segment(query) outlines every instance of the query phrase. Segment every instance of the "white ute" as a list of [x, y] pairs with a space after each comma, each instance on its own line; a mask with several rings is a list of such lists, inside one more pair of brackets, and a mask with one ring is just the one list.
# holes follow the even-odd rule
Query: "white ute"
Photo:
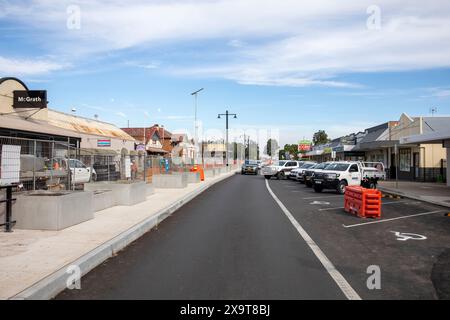
[[362, 186], [368, 188], [375, 189], [379, 180], [385, 180], [385, 172], [383, 163], [379, 162], [364, 162], [357, 161], [353, 162], [337, 162], [327, 166], [325, 170], [314, 174], [313, 183], [314, 190], [321, 193], [323, 189], [334, 189], [341, 194], [345, 193], [346, 186]]
[[261, 173], [266, 179], [270, 179], [271, 177], [275, 177], [278, 179], [285, 179], [285, 178], [290, 172], [292, 170], [299, 167], [299, 161], [281, 160], [273, 163], [272, 165], [266, 166], [261, 169]]

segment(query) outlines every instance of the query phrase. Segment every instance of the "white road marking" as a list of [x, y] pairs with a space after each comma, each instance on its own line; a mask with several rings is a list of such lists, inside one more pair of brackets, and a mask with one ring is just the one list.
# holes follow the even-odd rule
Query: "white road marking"
[[290, 221], [307, 244], [316, 256], [344, 294], [349, 300], [361, 300], [361, 298], [355, 290], [351, 286], [343, 276], [334, 266], [319, 247], [308, 234], [298, 222], [284, 205], [273, 192], [270, 187], [268, 182], [269, 181], [265, 180], [266, 186], [270, 194]]
[[380, 220], [363, 223], [351, 225], [342, 225], [346, 228], [356, 227], [359, 226], [371, 224], [386, 222], [396, 220], [409, 218], [419, 216], [429, 215], [439, 213], [446, 212], [442, 210], [439, 210], [437, 211], [426, 212], [422, 213], [405, 216], [387, 219]]
[[405, 233], [393, 231], [390, 232], [394, 233], [397, 238], [398, 241], [418, 240], [426, 240], [427, 238], [426, 236], [418, 234], [410, 233]]
[[[411, 204], [420, 203], [419, 201], [412, 201], [414, 202], [408, 201], [391, 201], [393, 202], [382, 203], [382, 205], [398, 204], [399, 203]], [[324, 208], [318, 210], [320, 211], [326, 211], [340, 209], [344, 209], [344, 207], [335, 207], [331, 208]]]
[[[309, 197], [303, 198], [304, 200], [315, 199], [322, 199], [325, 197], [323, 196], [318, 196], [314, 197]], [[330, 195], [327, 196], [341, 196], [343, 195], [334, 194], [332, 194]]]

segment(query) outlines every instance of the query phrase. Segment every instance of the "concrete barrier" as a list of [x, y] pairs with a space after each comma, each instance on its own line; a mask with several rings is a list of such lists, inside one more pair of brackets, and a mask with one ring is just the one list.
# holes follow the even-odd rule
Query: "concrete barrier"
[[88, 183], [84, 185], [85, 190], [91, 191], [106, 190], [112, 190], [115, 201], [115, 205], [126, 205], [128, 206], [140, 203], [146, 200], [147, 192], [147, 187], [145, 182], [141, 181], [137, 182], [102, 182]]
[[154, 187], [152, 183], [147, 183], [146, 186], [146, 196], [150, 196], [154, 194], [155, 192]]
[[201, 182], [200, 177], [200, 173], [198, 172], [187, 172], [187, 182], [190, 183], [199, 183]]
[[116, 205], [116, 202], [112, 190], [97, 190], [93, 192], [93, 200], [94, 210], [95, 212], [103, 210], [112, 207]]
[[153, 184], [155, 188], [183, 188], [187, 187], [188, 182], [187, 175], [183, 173], [177, 173], [173, 174], [168, 174], [154, 175], [152, 178], [152, 184]]
[[80, 223], [94, 218], [94, 196], [93, 192], [85, 191], [60, 191], [56, 192], [42, 191], [33, 191], [16, 196], [17, 200], [13, 207], [13, 219], [17, 221], [15, 228], [19, 229], [40, 230], [61, 230]]
[[215, 172], [214, 169], [206, 169], [205, 171], [204, 169], [205, 177], [206, 178], [213, 178], [215, 176]]

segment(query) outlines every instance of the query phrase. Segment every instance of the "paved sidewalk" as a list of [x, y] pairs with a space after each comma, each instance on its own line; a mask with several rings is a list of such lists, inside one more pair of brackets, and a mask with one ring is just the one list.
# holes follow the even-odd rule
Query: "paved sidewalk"
[[65, 275], [66, 267], [81, 260], [88, 268], [82, 267], [83, 274], [88, 271], [147, 231], [148, 227], [163, 220], [179, 207], [212, 185], [235, 174], [235, 169], [229, 173], [223, 174], [196, 184], [189, 184], [187, 188], [181, 189], [156, 189], [154, 195], [149, 196], [145, 202], [132, 206], [116, 206], [96, 213], [94, 219], [60, 231], [15, 230], [11, 233], [0, 232], [0, 299], [23, 298], [46, 298], [47, 292], [55, 293], [55, 284], [58, 280], [60, 287], [61, 275]]
[[379, 182], [378, 189], [384, 192], [391, 194], [399, 195], [408, 198], [417, 199], [426, 202], [446, 207], [450, 207], [450, 187], [446, 186], [446, 184], [440, 183], [425, 183], [421, 182], [399, 181], [398, 184], [398, 188], [396, 188], [396, 181], [383, 181]]

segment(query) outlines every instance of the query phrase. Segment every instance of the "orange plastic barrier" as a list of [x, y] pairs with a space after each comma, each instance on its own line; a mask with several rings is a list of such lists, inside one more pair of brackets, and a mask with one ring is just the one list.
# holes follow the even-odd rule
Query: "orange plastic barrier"
[[363, 218], [381, 218], [381, 194], [380, 190], [368, 189], [358, 186], [348, 186], [345, 191], [344, 204], [345, 211], [350, 213], [355, 214]]
[[190, 170], [190, 172], [199, 172], [200, 174], [200, 180], [203, 181], [205, 180], [204, 170], [202, 166], [200, 165], [194, 165]]

